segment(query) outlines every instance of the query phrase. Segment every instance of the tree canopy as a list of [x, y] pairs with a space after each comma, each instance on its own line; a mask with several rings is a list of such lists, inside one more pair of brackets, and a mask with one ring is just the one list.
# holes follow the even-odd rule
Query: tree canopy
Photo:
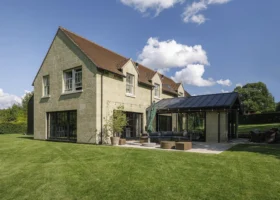
[[277, 103], [276, 104], [276, 111], [278, 111], [279, 113], [280, 109], [280, 102], [279, 102]]
[[33, 94], [33, 92], [29, 92], [31, 93], [26, 93], [24, 97], [22, 99], [22, 103], [20, 104], [15, 104], [9, 108], [4, 109], [0, 110], [0, 122], [25, 122], [27, 121], [27, 117], [28, 103]]
[[258, 82], [256, 83], [249, 83], [245, 85], [242, 87], [239, 86], [234, 89], [234, 91], [239, 93], [242, 103], [243, 101], [244, 108], [246, 112], [253, 112], [257, 113], [275, 111], [275, 103], [274, 98], [270, 92], [269, 91], [266, 85], [262, 82]]

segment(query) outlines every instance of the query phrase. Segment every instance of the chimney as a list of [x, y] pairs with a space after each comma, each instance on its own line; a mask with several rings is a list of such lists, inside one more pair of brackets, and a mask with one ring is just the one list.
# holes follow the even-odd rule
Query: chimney
[[135, 64], [138, 69], [138, 67], [139, 63], [138, 65], [137, 61]]

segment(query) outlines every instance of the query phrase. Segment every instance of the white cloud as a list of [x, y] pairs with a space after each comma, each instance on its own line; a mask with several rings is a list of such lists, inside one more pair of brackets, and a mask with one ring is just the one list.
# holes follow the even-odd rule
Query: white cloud
[[200, 14], [198, 15], [194, 15], [191, 17], [191, 21], [195, 23], [200, 24], [204, 23], [206, 20], [204, 16], [205, 15]]
[[198, 64], [209, 65], [209, 64], [206, 52], [201, 45], [190, 46], [178, 43], [174, 40], [160, 41], [156, 38], [152, 37], [148, 39], [147, 43], [138, 57], [138, 62], [148, 66], [154, 69], [159, 69], [177, 67], [184, 67], [190, 64]]
[[170, 71], [170, 68], [163, 68], [156, 70], [161, 74], [167, 74], [165, 73]]
[[236, 87], [243, 87], [243, 84], [239, 83], [238, 84], [237, 82]]
[[186, 7], [184, 13], [182, 14], [183, 20], [186, 23], [191, 22], [201, 24], [205, 22], [205, 17], [202, 15], [201, 14], [197, 15], [200, 11], [208, 9], [207, 8], [207, 3], [203, 0], [199, 2], [194, 2], [190, 5]]
[[149, 10], [155, 10], [155, 16], [159, 15], [159, 13], [165, 9], [171, 8], [177, 4], [180, 3], [182, 3], [186, 0], [120, 0], [122, 4], [132, 7], [142, 13], [146, 13]]
[[21, 104], [22, 100], [21, 98], [17, 96], [12, 94], [4, 93], [3, 89], [0, 88], [0, 109], [8, 108], [9, 107], [13, 105], [14, 104]]
[[208, 0], [208, 4], [224, 4], [229, 2], [230, 1], [232, 0]]
[[216, 82], [219, 84], [225, 86], [231, 86], [232, 84], [232, 82], [228, 79], [225, 80], [221, 79]]
[[219, 4], [224, 4], [229, 2], [231, 0], [201, 0], [197, 2], [194, 2], [186, 7], [185, 10], [182, 15], [183, 21], [186, 23], [192, 23], [203, 24], [206, 20], [205, 16], [203, 14], [199, 14], [201, 11], [206, 10], [208, 9], [208, 5]]
[[207, 86], [211, 86], [215, 85], [215, 81], [214, 80], [210, 78], [209, 79], [205, 79], [204, 80], [203, 75], [205, 71], [204, 65], [196, 64], [192, 65], [189, 65], [185, 68], [180, 71], [178, 71], [176, 72], [174, 77], [172, 77], [173, 80], [177, 82], [182, 82], [182, 83], [196, 86], [201, 87]]
[[222, 89], [221, 92], [224, 93], [228, 93], [230, 92]]

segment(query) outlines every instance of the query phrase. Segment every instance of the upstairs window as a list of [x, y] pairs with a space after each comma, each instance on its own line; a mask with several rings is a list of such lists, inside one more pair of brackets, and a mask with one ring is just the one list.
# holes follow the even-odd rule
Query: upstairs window
[[134, 95], [134, 75], [128, 74], [127, 72], [126, 79], [126, 93], [132, 95]]
[[160, 98], [160, 85], [159, 84], [155, 84], [154, 90], [155, 94], [154, 92], [155, 97]]
[[50, 89], [49, 76], [44, 76], [43, 79], [43, 96], [49, 96], [50, 94]]
[[70, 92], [81, 91], [82, 89], [82, 68], [79, 68], [70, 70], [64, 72], [64, 91], [65, 93]]

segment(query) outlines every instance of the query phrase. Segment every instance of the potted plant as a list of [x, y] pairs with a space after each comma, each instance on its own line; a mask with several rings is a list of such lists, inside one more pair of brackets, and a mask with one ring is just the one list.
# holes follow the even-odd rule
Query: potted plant
[[126, 115], [123, 110], [125, 108], [122, 106], [118, 106], [116, 110], [114, 110], [111, 116], [106, 120], [105, 129], [109, 132], [110, 132], [112, 136], [110, 138], [112, 146], [119, 145], [119, 143], [120, 137], [124, 127], [128, 124], [127, 123]]

